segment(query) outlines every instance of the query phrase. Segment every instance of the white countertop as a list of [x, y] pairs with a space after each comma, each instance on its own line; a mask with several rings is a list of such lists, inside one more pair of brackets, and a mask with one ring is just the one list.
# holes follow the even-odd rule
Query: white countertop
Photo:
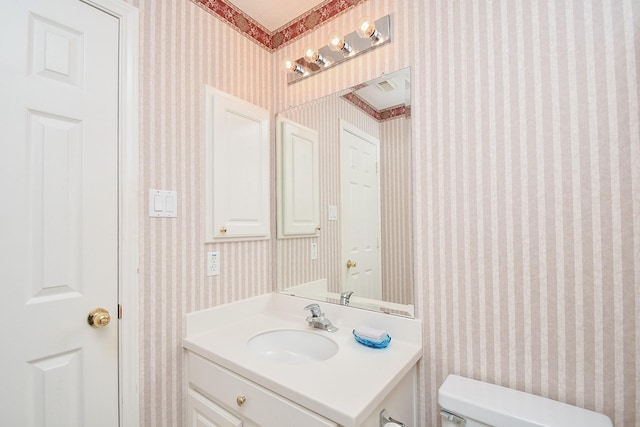
[[[184, 342], [185, 348], [345, 427], [358, 427], [422, 356], [422, 321], [323, 303], [321, 307], [326, 317], [341, 329], [333, 333], [307, 327], [305, 319], [310, 314], [302, 309], [313, 300], [278, 294], [269, 294], [186, 315]], [[289, 364], [271, 360], [247, 350], [247, 341], [259, 333], [278, 329], [293, 329], [316, 333], [331, 339], [340, 346], [338, 352], [328, 360], [302, 364]], [[372, 349], [359, 344], [353, 339], [352, 330], [360, 325], [386, 330], [393, 339], [387, 349]]]

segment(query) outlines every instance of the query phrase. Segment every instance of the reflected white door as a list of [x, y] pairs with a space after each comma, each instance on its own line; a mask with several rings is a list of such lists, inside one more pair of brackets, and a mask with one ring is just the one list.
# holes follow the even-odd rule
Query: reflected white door
[[[118, 329], [117, 325], [118, 257], [118, 19], [77, 0], [11, 0], [0, 4], [0, 79], [2, 87], [0, 102], [0, 184], [3, 206], [0, 210], [0, 264], [2, 337], [0, 405], [0, 426], [118, 426]], [[108, 309], [112, 318], [109, 324], [100, 328], [89, 327], [86, 316], [96, 307]]]
[[341, 152], [341, 214], [343, 291], [354, 291], [353, 296], [377, 299], [382, 299], [380, 245], [381, 228], [379, 178], [379, 140], [351, 125], [341, 120], [340, 138]]

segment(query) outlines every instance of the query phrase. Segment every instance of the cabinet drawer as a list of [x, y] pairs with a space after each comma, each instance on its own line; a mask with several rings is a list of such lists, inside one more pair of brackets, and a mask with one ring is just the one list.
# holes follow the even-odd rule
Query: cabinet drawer
[[187, 394], [187, 427], [242, 427], [242, 421], [189, 387]]
[[[188, 351], [187, 355], [188, 367], [188, 379], [190, 386], [212, 399], [229, 410], [264, 427], [276, 426], [283, 427], [338, 427], [336, 424], [234, 373], [220, 366], [210, 362]], [[244, 404], [239, 405], [236, 399], [245, 397]]]

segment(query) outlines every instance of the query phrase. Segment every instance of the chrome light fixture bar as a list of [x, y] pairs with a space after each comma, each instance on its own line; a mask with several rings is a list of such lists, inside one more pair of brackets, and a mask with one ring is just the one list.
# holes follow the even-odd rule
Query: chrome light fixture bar
[[286, 67], [288, 84], [292, 84], [316, 74], [386, 44], [391, 42], [391, 19], [389, 14], [375, 21], [372, 25], [368, 19], [363, 21], [357, 31], [353, 31], [341, 38], [334, 33], [330, 36], [329, 44], [315, 50], [311, 48], [306, 51], [304, 56], [294, 61], [288, 59]]

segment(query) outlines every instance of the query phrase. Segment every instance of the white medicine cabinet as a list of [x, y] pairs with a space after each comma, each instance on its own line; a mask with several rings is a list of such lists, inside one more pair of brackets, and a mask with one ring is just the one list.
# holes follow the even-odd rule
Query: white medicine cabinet
[[206, 164], [206, 228], [206, 242], [270, 239], [270, 209], [269, 136], [270, 126], [268, 110], [205, 85], [204, 93]]

